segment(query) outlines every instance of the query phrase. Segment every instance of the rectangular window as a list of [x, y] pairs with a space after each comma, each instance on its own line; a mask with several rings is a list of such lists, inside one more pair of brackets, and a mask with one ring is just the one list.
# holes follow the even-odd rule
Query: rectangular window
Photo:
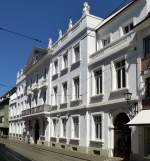
[[79, 44], [75, 46], [74, 49], [74, 61], [76, 62], [80, 61], [80, 48]]
[[63, 88], [63, 103], [66, 103], [67, 101], [67, 82], [66, 82], [62, 84]]
[[126, 86], [126, 73], [125, 64], [125, 60], [121, 60], [123, 61], [118, 62], [115, 64], [116, 72], [117, 87], [118, 89], [123, 88], [127, 87]]
[[102, 69], [101, 68], [98, 70], [94, 71], [95, 85], [95, 94], [97, 95], [102, 93]]
[[79, 138], [79, 117], [77, 116], [72, 118], [73, 120], [73, 138]]
[[53, 88], [54, 98], [54, 105], [57, 105], [57, 94], [58, 90], [57, 92], [57, 86]]
[[58, 72], [58, 61], [57, 59], [54, 63], [54, 74], [57, 74]]
[[133, 28], [134, 26], [133, 27], [133, 22], [132, 22], [127, 25], [123, 27], [123, 33], [126, 34], [130, 32]]
[[102, 139], [102, 116], [100, 115], [96, 115], [92, 117], [95, 117], [92, 119], [94, 119], [95, 133], [95, 139]]
[[46, 98], [47, 100], [46, 93], [46, 88], [43, 92], [43, 102], [46, 103]]
[[64, 69], [68, 67], [68, 54], [67, 53], [63, 55], [63, 67]]
[[143, 40], [144, 42], [143, 41], [144, 47], [144, 53], [145, 57], [146, 57], [150, 56], [150, 36], [149, 36], [143, 39], [145, 40]]
[[36, 78], [36, 84], [38, 84], [38, 81], [39, 77], [37, 73]]
[[52, 120], [53, 126], [53, 131], [52, 136], [55, 137], [57, 136], [57, 120], [55, 119]]
[[64, 137], [65, 139], [66, 135], [66, 129], [67, 119], [66, 118], [62, 118], [62, 137]]
[[80, 93], [79, 89], [80, 91], [80, 86], [79, 77], [75, 78], [74, 79], [74, 90], [75, 98], [74, 96], [75, 100], [78, 99], [79, 99]]
[[145, 86], [146, 88], [145, 93], [145, 97], [150, 98], [150, 77], [146, 79]]
[[150, 158], [150, 127], [144, 127], [144, 156], [148, 158]]
[[103, 47], [108, 46], [106, 45], [110, 44], [110, 36], [102, 40]]

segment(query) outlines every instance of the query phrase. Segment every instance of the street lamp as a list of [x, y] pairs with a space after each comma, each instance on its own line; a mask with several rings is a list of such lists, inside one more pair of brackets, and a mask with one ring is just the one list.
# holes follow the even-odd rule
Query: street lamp
[[127, 101], [127, 104], [129, 108], [129, 114], [132, 119], [136, 114], [138, 112], [137, 107], [137, 102], [133, 103], [131, 103], [131, 99], [132, 93], [128, 91], [124, 93], [125, 100]]

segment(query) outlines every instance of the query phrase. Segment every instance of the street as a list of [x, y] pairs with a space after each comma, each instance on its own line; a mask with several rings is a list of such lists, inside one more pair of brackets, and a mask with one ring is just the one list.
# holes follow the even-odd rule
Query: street
[[1, 140], [0, 147], [0, 161], [40, 161], [118, 161], [118, 158], [117, 160], [114, 158], [107, 159], [103, 157], [90, 156], [86, 156], [88, 155], [72, 152], [67, 152], [64, 150], [56, 149], [48, 147], [40, 146], [36, 145], [32, 145], [24, 143], [22, 143], [6, 140]]

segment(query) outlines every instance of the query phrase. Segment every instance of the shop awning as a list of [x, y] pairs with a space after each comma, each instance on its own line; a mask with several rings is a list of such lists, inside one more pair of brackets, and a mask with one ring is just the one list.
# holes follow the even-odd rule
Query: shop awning
[[146, 125], [150, 126], [150, 110], [144, 110], [140, 111], [128, 124], [127, 122], [127, 125], [132, 126], [146, 126]]

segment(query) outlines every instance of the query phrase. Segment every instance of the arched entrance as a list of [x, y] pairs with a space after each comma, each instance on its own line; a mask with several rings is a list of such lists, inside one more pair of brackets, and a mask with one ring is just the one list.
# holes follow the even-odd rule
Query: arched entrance
[[34, 132], [34, 139], [35, 137], [34, 141], [36, 145], [37, 143], [37, 142], [39, 139], [39, 122], [40, 121], [36, 120], [34, 128], [35, 129]]
[[129, 122], [129, 118], [125, 113], [121, 113], [117, 115], [114, 121], [114, 156], [119, 157], [121, 157], [127, 159], [130, 157], [131, 147], [131, 131], [129, 127], [125, 124]]

